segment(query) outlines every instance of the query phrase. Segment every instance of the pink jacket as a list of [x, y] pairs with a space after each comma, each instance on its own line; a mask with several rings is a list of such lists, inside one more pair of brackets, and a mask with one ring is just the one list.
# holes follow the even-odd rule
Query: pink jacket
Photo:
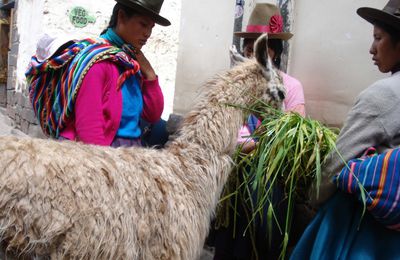
[[[92, 66], [84, 78], [76, 98], [74, 114], [67, 126], [59, 135], [70, 140], [81, 141], [85, 143], [109, 146], [112, 142], [116, 134], [119, 127], [122, 113], [122, 92], [116, 89], [118, 78], [120, 74], [116, 65], [109, 61], [102, 61]], [[151, 81], [147, 80], [143, 80], [142, 90], [143, 102], [142, 118], [152, 123], [159, 120], [163, 111], [164, 103], [163, 95], [157, 79]]]

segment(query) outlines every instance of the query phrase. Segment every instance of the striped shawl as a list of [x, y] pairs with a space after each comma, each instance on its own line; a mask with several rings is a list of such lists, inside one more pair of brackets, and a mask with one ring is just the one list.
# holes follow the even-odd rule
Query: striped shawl
[[36, 116], [45, 135], [58, 139], [60, 133], [65, 127], [73, 112], [74, 108], [75, 100], [84, 77], [90, 68], [97, 62], [106, 60], [111, 61], [117, 65], [121, 73], [116, 87], [120, 89], [126, 78], [138, 72], [140, 68], [138, 63], [134, 59], [134, 53], [132, 49], [129, 45], [125, 45], [121, 48], [116, 47], [106, 40], [102, 39], [92, 39], [88, 38], [74, 43], [66, 48], [57, 52], [50, 58], [40, 63], [35, 56], [32, 57], [29, 68], [25, 74], [29, 88], [29, 96]]

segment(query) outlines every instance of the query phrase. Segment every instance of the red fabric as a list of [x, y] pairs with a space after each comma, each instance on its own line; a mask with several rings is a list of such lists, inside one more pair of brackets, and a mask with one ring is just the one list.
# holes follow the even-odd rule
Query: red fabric
[[[120, 124], [122, 109], [122, 93], [117, 88], [117, 84], [119, 76], [119, 71], [115, 64], [108, 61], [102, 61], [92, 66], [86, 75], [79, 90], [74, 109], [74, 116], [60, 136], [71, 140], [75, 140], [90, 144], [94, 144], [108, 146], [112, 143]], [[147, 80], [143, 80], [142, 90], [143, 100], [143, 109], [142, 116], [146, 121], [155, 122], [159, 120], [163, 111], [164, 103], [163, 95], [157, 79], [151, 81]]]
[[283, 32], [283, 20], [282, 16], [278, 15], [273, 15], [270, 19], [268, 25], [259, 25], [251, 24], [247, 26], [246, 31], [247, 32], [264, 33], [279, 33]]

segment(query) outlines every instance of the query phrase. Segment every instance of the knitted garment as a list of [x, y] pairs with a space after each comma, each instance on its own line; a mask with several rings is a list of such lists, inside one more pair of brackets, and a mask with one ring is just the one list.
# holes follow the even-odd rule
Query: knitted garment
[[138, 62], [133, 59], [134, 55], [132, 47], [128, 45], [124, 45], [120, 48], [116, 47], [106, 40], [102, 39], [92, 39], [88, 38], [74, 43], [63, 50], [58, 51], [55, 55], [40, 63], [35, 56], [32, 57], [28, 71], [26, 73], [27, 82], [29, 87], [29, 96], [34, 110], [44, 134], [51, 137], [58, 138], [61, 131], [66, 125], [66, 123], [72, 115], [77, 94], [84, 78], [88, 70], [96, 63], [100, 61], [107, 60], [111, 61], [117, 65], [120, 69], [121, 73], [116, 86], [119, 89], [128, 77], [138, 72], [140, 68]]
[[[387, 227], [394, 230], [400, 231], [400, 148], [391, 149], [384, 153], [380, 154], [376, 152], [375, 148], [371, 147], [365, 153], [365, 155], [360, 158], [353, 159], [348, 162], [348, 167], [344, 167], [340, 173], [333, 177], [333, 181], [339, 189], [350, 194], [355, 194], [361, 202], [365, 200], [367, 208], [376, 219]], [[362, 195], [364, 191], [366, 194]]]

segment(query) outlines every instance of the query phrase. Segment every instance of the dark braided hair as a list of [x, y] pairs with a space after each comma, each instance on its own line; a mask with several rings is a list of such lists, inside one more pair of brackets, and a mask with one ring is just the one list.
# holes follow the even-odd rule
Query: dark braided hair
[[[400, 41], [400, 30], [397, 28], [389, 24], [378, 21], [374, 21], [373, 24], [386, 32], [390, 35], [390, 39], [393, 46], [395, 47]], [[392, 73], [399, 71], [400, 71], [400, 63], [399, 61], [392, 69]]]
[[[276, 68], [280, 69], [281, 61], [281, 57], [283, 50], [283, 41], [280, 39], [268, 39], [268, 48], [272, 49], [274, 51], [275, 55], [275, 56], [272, 60], [273, 63]], [[251, 38], [244, 38], [243, 43], [243, 47], [251, 43], [252, 44], [254, 44], [255, 39]]]
[[273, 61], [273, 63], [276, 67], [276, 68], [280, 69], [281, 61], [281, 57], [283, 50], [283, 41], [280, 39], [268, 39], [268, 48], [272, 49], [274, 51], [275, 55], [275, 56], [272, 61]]
[[116, 3], [113, 9], [113, 11], [110, 19], [109, 24], [107, 28], [103, 30], [101, 34], [104, 34], [110, 28], [114, 28], [117, 26], [118, 20], [118, 16], [119, 10], [123, 11], [125, 15], [129, 18], [139, 13], [135, 10], [131, 8], [125, 6], [119, 3]]
[[390, 36], [391, 40], [394, 46], [395, 45], [399, 42], [400, 42], [400, 30], [386, 23], [381, 22], [377, 21], [376, 20], [373, 24], [378, 27], [382, 29], [387, 32]]

